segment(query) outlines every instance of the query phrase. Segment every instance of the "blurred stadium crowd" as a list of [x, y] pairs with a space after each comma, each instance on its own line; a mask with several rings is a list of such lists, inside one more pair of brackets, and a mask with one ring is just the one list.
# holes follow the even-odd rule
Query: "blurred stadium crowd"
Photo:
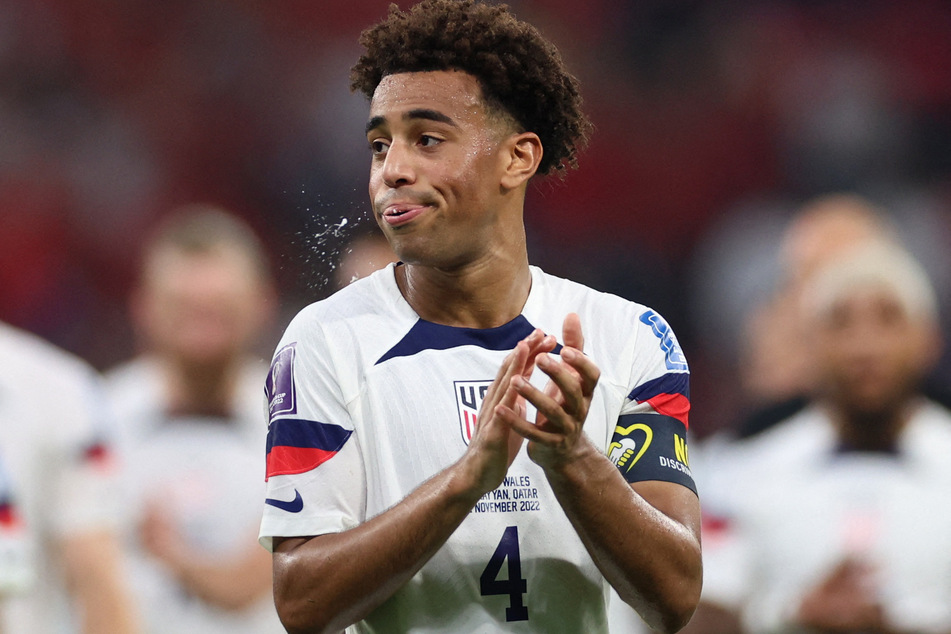
[[[539, 182], [529, 202], [532, 259], [545, 268], [652, 305], [669, 317], [692, 362], [696, 433], [704, 434], [731, 424], [741, 406], [733, 382], [741, 312], [776, 282], [776, 241], [788, 215], [803, 200], [828, 191], [858, 191], [891, 212], [942, 290], [947, 288], [951, 157], [951, 7], [937, 0], [901, 2], [809, 1], [591, 0], [517, 0], [510, 3], [519, 15], [539, 25], [559, 46], [578, 73], [596, 130], [578, 171], [562, 182]], [[235, 210], [262, 234], [277, 266], [284, 314], [323, 295], [342, 240], [367, 227], [365, 183], [367, 163], [360, 132], [365, 114], [363, 98], [349, 93], [347, 75], [360, 29], [384, 13], [387, 0], [258, 2], [101, 0], [3, 0], [0, 14], [0, 318], [39, 334], [104, 368], [128, 356], [133, 342], [124, 307], [136, 256], [147, 227], [178, 204], [205, 201]]]

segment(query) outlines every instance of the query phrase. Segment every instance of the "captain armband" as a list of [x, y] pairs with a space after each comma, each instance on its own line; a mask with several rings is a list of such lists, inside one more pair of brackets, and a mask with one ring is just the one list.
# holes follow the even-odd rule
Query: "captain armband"
[[675, 418], [658, 414], [627, 414], [619, 418], [606, 454], [629, 483], [654, 480], [678, 483], [697, 492], [690, 468], [685, 425]]

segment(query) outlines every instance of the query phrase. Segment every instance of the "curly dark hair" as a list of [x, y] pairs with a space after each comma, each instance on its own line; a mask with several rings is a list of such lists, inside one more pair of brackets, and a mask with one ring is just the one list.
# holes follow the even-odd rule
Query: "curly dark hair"
[[366, 51], [351, 70], [351, 89], [371, 97], [384, 76], [397, 73], [456, 70], [468, 73], [478, 80], [487, 107], [510, 115], [523, 130], [537, 133], [544, 150], [538, 172], [544, 175], [563, 171], [566, 166], [577, 167], [577, 153], [586, 142], [591, 123], [581, 110], [582, 101], [577, 79], [568, 72], [558, 50], [531, 25], [517, 19], [506, 5], [481, 4], [470, 0], [424, 0], [404, 13], [395, 3], [390, 5], [388, 16], [381, 22], [363, 31], [359, 41]]

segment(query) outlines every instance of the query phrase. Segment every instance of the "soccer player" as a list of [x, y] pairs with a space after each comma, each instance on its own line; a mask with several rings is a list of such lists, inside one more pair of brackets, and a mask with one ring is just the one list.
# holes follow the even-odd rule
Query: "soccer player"
[[921, 395], [922, 379], [939, 356], [941, 345], [936, 296], [923, 270], [902, 248], [890, 243], [871, 243], [825, 263], [803, 286], [801, 315], [810, 334], [809, 349], [817, 387], [807, 409], [744, 442], [725, 456], [727, 461], [711, 465], [707, 501], [718, 514], [717, 525], [706, 532], [704, 606], [690, 626], [700, 633], [723, 631], [705, 620], [713, 614], [721, 624], [731, 612], [752, 633], [806, 631], [812, 632], [951, 633], [951, 508], [943, 502], [951, 489], [951, 412]]
[[897, 241], [897, 236], [887, 217], [869, 201], [852, 194], [825, 194], [808, 201], [795, 215], [784, 230], [778, 249], [781, 275], [778, 286], [766, 300], [751, 310], [744, 321], [741, 347], [740, 380], [754, 411], [736, 427], [740, 436], [752, 435], [791, 415], [806, 404], [816, 375], [809, 366], [809, 333], [805, 332], [798, 307], [802, 290], [813, 274], [829, 261], [871, 241]]
[[252, 229], [225, 209], [191, 204], [172, 213], [157, 229], [144, 249], [140, 279], [132, 295], [132, 311], [142, 353], [108, 372], [105, 382], [120, 432], [119, 449], [126, 465], [124, 481], [131, 521], [126, 537], [134, 590], [149, 632], [262, 633], [282, 631], [270, 597], [270, 558], [256, 543], [264, 465], [259, 448], [264, 436], [261, 386], [267, 373], [267, 363], [252, 351], [263, 329], [267, 327], [276, 302], [263, 247]]
[[6, 500], [16, 504], [17, 516], [11, 516], [12, 508], [0, 509], [0, 535], [29, 541], [28, 561], [3, 561], [4, 577], [13, 565], [29, 576], [19, 578], [20, 591], [4, 600], [0, 631], [39, 634], [69, 631], [91, 634], [137, 632], [137, 619], [123, 573], [117, 534], [120, 514], [116, 473], [105, 416], [106, 407], [97, 373], [86, 363], [25, 332], [0, 323], [0, 452], [12, 499]]
[[522, 210], [530, 179], [573, 163], [588, 128], [576, 85], [553, 45], [502, 6], [451, 0], [426, 0], [405, 13], [393, 7], [387, 18], [361, 35], [365, 52], [352, 71], [353, 86], [371, 98], [366, 133], [371, 158], [369, 188], [374, 215], [400, 261], [303, 310], [290, 324], [275, 354], [266, 388], [269, 396], [268, 487], [260, 540], [273, 551], [276, 606], [290, 632], [577, 632], [607, 632], [606, 598], [609, 585], [659, 633], [679, 630], [694, 610], [700, 591], [699, 503], [689, 470], [686, 439], [688, 366], [672, 330], [656, 311], [546, 274], [528, 263]]

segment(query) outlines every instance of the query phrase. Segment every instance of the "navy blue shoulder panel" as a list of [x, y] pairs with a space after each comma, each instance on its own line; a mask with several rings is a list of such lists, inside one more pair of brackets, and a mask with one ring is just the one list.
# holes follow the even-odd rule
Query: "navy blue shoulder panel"
[[[509, 350], [533, 331], [534, 327], [522, 314], [511, 321], [499, 327], [488, 329], [465, 328], [442, 325], [419, 319], [401, 340], [381, 357], [375, 364], [379, 364], [393, 358], [411, 356], [426, 350], [444, 350], [456, 347], [470, 345], [492, 350]], [[560, 343], [555, 352], [561, 348]]]

